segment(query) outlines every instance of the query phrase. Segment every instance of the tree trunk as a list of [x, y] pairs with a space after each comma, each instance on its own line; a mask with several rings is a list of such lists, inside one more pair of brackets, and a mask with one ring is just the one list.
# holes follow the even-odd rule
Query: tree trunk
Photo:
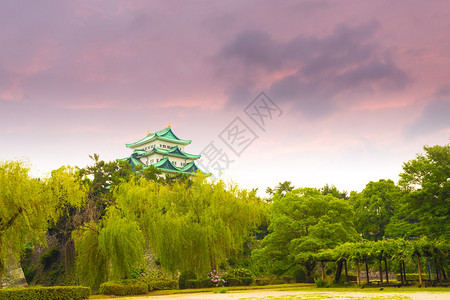
[[406, 269], [405, 265], [404, 260], [402, 260], [403, 270], [403, 274], [404, 276], [403, 278], [406, 282]]
[[339, 282], [341, 276], [342, 270], [343, 262], [342, 260], [338, 260], [337, 263], [337, 267], [335, 277], [335, 282]]
[[[443, 268], [441, 268], [443, 279], [444, 283], [445, 282], [447, 281], [447, 277], [445, 271], [445, 269]], [[444, 265], [442, 263], [442, 259], [440, 259], [440, 265]]]
[[419, 282], [421, 286], [422, 284], [422, 273], [421, 269], [420, 256], [421, 255], [417, 254], [417, 262], [418, 268], [419, 278]]
[[2, 289], [2, 278], [3, 268], [3, 264], [1, 258], [0, 259], [0, 289]]
[[344, 261], [345, 274], [346, 278], [346, 282], [348, 282], [348, 275], [347, 264], [347, 260]]
[[379, 259], [379, 271], [380, 279], [380, 283], [383, 283], [383, 279], [382, 268], [382, 261], [383, 260]]
[[386, 282], [387, 283], [389, 283], [388, 271], [388, 267], [387, 260], [388, 259], [384, 258], [385, 266]]
[[365, 263], [366, 269], [366, 274], [367, 284], [370, 284], [369, 273], [368, 264], [366, 259]]
[[403, 271], [402, 261], [401, 260], [399, 265], [400, 267], [401, 282], [402, 286], [404, 284]]
[[359, 265], [358, 261], [356, 261], [357, 275], [357, 283], [359, 286], [360, 282], [360, 272]]
[[325, 280], [324, 266], [324, 262], [322, 261], [320, 262], [321, 272], [322, 280]]
[[441, 269], [436, 258], [434, 258], [436, 270], [436, 278], [439, 283], [442, 283], [442, 279], [440, 273], [440, 269]]

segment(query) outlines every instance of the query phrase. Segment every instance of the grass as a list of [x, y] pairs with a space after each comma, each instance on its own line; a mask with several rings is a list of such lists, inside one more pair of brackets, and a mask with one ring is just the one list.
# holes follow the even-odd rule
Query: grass
[[[280, 297], [252, 298], [237, 298], [235, 299], [250, 300], [254, 299], [263, 300], [269, 300], [288, 299], [290, 300], [305, 299], [311, 300], [316, 299], [325, 299], [329, 298], [338, 299], [353, 299], [382, 300], [392, 299], [397, 300], [407, 300], [412, 298], [407, 296], [394, 294], [424, 292], [437, 293], [449, 293], [450, 289], [446, 287], [434, 287], [420, 288], [415, 286], [405, 287], [384, 287], [380, 292], [380, 287], [374, 286], [366, 286], [363, 290], [359, 287], [341, 287], [335, 286], [327, 288], [318, 288], [313, 284], [308, 284], [297, 283], [293, 284], [287, 284], [260, 286], [227, 287], [225, 293], [252, 291], [253, 290], [267, 290], [283, 292], [293, 292], [300, 291], [305, 294], [292, 296], [288, 295]], [[173, 295], [195, 293], [219, 293], [218, 288], [202, 288], [200, 289], [166, 290], [161, 290], [153, 291], [141, 296]], [[88, 299], [105, 299], [118, 298], [113, 296], [101, 295], [93, 295]], [[351, 296], [352, 293], [364, 293], [363, 298], [359, 295]], [[342, 293], [342, 296], [336, 295], [331, 296], [329, 293]], [[119, 299], [134, 299], [131, 296]]]

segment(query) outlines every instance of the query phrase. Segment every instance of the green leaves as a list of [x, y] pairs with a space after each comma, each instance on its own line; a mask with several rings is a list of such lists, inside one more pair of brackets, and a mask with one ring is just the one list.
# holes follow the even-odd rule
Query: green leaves
[[[407, 192], [402, 199], [401, 214], [397, 217], [396, 226], [392, 227], [393, 231], [404, 235], [409, 232], [418, 235], [424, 235], [435, 238], [443, 237], [450, 240], [450, 144], [440, 146], [424, 147], [425, 155], [421, 154], [417, 155], [416, 159], [406, 162], [403, 166], [403, 171], [400, 175], [399, 185]], [[401, 229], [406, 230], [401, 233]]]
[[258, 262], [267, 266], [273, 272], [281, 272], [290, 268], [297, 263], [308, 265], [316, 259], [316, 255], [321, 250], [333, 248], [339, 244], [349, 241], [357, 241], [359, 238], [352, 222], [352, 209], [346, 200], [335, 198], [330, 194], [324, 195], [317, 189], [306, 188], [282, 195], [275, 196], [272, 204], [269, 230], [270, 234], [262, 241], [263, 249], [252, 254], [253, 258]]

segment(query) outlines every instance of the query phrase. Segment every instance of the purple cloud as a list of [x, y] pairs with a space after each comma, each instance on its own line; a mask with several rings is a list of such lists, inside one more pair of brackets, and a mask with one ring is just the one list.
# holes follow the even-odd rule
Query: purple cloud
[[[312, 119], [329, 114], [338, 107], [336, 100], [344, 93], [350, 93], [357, 90], [364, 90], [370, 93], [383, 89], [389, 91], [402, 90], [411, 81], [406, 72], [398, 67], [392, 58], [385, 54], [383, 49], [375, 43], [375, 35], [380, 26], [378, 22], [373, 21], [358, 27], [350, 27], [340, 24], [328, 35], [323, 37], [311, 37], [299, 36], [286, 42], [278, 42], [265, 32], [254, 30], [241, 31], [234, 40], [224, 46], [219, 55], [219, 59], [224, 63], [235, 63], [244, 67], [244, 73], [235, 75], [243, 78], [254, 75], [253, 82], [258, 81], [258, 77], [264, 78], [268, 74], [277, 72], [282, 74], [281, 78], [277, 78], [264, 88], [276, 99], [282, 102], [291, 103], [294, 109]], [[250, 89], [243, 86], [244, 80], [234, 81], [230, 90], [237, 92]], [[233, 97], [228, 98], [230, 103], [240, 102], [233, 92]]]

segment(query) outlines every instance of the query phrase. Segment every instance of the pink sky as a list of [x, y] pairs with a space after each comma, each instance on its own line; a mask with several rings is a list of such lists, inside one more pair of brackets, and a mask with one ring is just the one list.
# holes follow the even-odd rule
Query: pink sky
[[[88, 154], [97, 153], [106, 161], [127, 156], [131, 153], [124, 145], [144, 137], [147, 131], [161, 130], [170, 123], [174, 131], [180, 138], [193, 140], [186, 151], [197, 154], [203, 152], [211, 142], [233, 162], [223, 170], [223, 177], [232, 179], [245, 188], [258, 188], [261, 192], [281, 181], [290, 180], [297, 187], [320, 187], [327, 183], [346, 191], [362, 190], [368, 182], [383, 178], [397, 181], [403, 163], [414, 158], [424, 145], [448, 144], [450, 136], [450, 5], [448, 1], [263, 1], [27, 1], [16, 0], [0, 2], [0, 160], [27, 159], [33, 166], [35, 174], [45, 173], [62, 165], [85, 166], [90, 163]], [[257, 137], [237, 156], [219, 136], [237, 116]], [[246, 108], [262, 92], [266, 92], [283, 114], [274, 114], [261, 129], [245, 113]]]

